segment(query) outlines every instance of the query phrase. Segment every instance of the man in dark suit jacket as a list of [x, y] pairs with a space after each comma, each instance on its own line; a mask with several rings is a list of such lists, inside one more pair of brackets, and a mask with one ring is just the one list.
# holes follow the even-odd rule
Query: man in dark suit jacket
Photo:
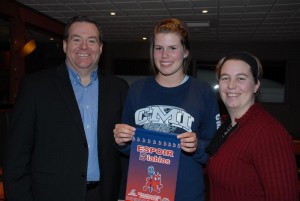
[[3, 171], [4, 185], [7, 201], [114, 201], [118, 200], [121, 182], [121, 157], [114, 147], [113, 129], [115, 124], [120, 122], [123, 105], [126, 96], [128, 85], [124, 80], [100, 71], [97, 66], [102, 50], [102, 35], [99, 25], [91, 18], [80, 16], [72, 18], [67, 25], [64, 36], [63, 47], [66, 54], [66, 62], [58, 67], [45, 70], [26, 76], [22, 83], [12, 117], [7, 143]]

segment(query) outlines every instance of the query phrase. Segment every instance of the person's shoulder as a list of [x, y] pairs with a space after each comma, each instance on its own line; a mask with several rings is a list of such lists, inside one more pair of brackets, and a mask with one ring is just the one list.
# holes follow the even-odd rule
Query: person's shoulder
[[109, 85], [111, 87], [124, 88], [128, 89], [129, 86], [128, 85], [127, 81], [122, 78], [115, 75], [113, 75], [113, 74], [103, 70], [98, 70], [98, 74], [100, 82], [101, 84], [102, 82], [106, 85]]
[[191, 88], [192, 86], [194, 90], [199, 92], [200, 93], [214, 93], [213, 87], [206, 82], [196, 78], [191, 77]]
[[255, 119], [255, 123], [258, 127], [259, 125], [262, 127], [261, 129], [268, 133], [272, 130], [273, 131], [279, 131], [270, 133], [270, 135], [275, 135], [275, 133], [288, 133], [286, 129], [283, 124], [268, 111], [267, 111], [261, 103], [257, 103], [253, 106], [254, 108], [254, 110], [252, 112], [253, 118]]
[[107, 71], [100, 69], [99, 68], [98, 73], [99, 77], [103, 79], [115, 81], [120, 82], [125, 82], [127, 81], [122, 78]]
[[152, 77], [154, 76], [150, 76], [146, 77], [140, 78], [136, 80], [131, 83], [129, 88], [131, 92], [132, 91], [142, 90], [147, 90], [151, 87], [149, 86], [153, 86], [153, 82], [152, 84], [154, 78]]
[[191, 80], [192, 84], [193, 84], [198, 87], [207, 88], [211, 88], [211, 86], [206, 82], [202, 80], [192, 77], [191, 76]]
[[132, 82], [129, 87], [129, 93], [131, 94], [142, 93], [144, 91], [149, 91], [149, 87], [150, 85], [146, 83], [149, 83], [151, 81], [150, 77], [146, 77], [144, 78], [140, 78]]
[[25, 74], [23, 78], [25, 80], [37, 80], [41, 81], [45, 80], [52, 79], [53, 76], [57, 75], [57, 71], [61, 71], [61, 70], [65, 69], [66, 72], [66, 68], [63, 64], [58, 66], [39, 70], [31, 73]]
[[261, 121], [265, 121], [267, 125], [268, 124], [274, 126], [282, 127], [283, 126], [282, 123], [269, 112], [263, 107], [261, 109], [260, 116], [257, 118], [261, 118], [260, 122]]
[[134, 87], [143, 85], [148, 82], [148, 84], [151, 80], [151, 77], [143, 77], [145, 78], [140, 78], [132, 82], [131, 86]]

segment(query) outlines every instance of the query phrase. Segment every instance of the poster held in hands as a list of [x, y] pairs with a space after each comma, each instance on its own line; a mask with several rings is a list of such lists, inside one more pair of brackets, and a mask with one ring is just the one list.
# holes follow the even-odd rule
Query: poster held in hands
[[175, 134], [166, 133], [141, 129], [137, 128], [134, 136], [132, 140], [130, 156], [128, 176], [126, 192], [126, 201], [174, 201], [175, 195], [177, 176], [180, 154], [181, 150], [180, 145], [180, 141]]

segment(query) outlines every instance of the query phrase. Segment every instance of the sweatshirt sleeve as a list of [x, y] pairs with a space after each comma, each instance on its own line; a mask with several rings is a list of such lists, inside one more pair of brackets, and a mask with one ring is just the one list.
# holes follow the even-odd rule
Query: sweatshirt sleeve
[[209, 87], [204, 96], [204, 99], [206, 103], [205, 113], [203, 115], [203, 119], [197, 132], [198, 132], [198, 143], [196, 152], [193, 157], [195, 157], [193, 158], [204, 165], [207, 161], [209, 157], [205, 150], [208, 145], [213, 137], [217, 129], [220, 125], [221, 124], [220, 119], [219, 109], [216, 97], [216, 95], [213, 90]]
[[[127, 124], [131, 126], [135, 126], [134, 118], [134, 114], [132, 106], [133, 105], [132, 100], [133, 102], [132, 93], [132, 88], [129, 88], [125, 102], [123, 111], [122, 116], [122, 122], [123, 124]], [[130, 144], [132, 143], [129, 143], [123, 146], [120, 146], [115, 143], [115, 146], [118, 151], [128, 156], [130, 155]]]

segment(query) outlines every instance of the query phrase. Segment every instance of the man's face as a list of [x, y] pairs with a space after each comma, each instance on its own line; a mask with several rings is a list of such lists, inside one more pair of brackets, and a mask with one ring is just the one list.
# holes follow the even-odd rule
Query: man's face
[[98, 63], [100, 56], [102, 52], [102, 47], [103, 45], [101, 41], [99, 41], [99, 32], [97, 28], [94, 24], [86, 22], [75, 22], [70, 26], [69, 31], [69, 35], [68, 39], [63, 41], [63, 48], [66, 55], [66, 62], [68, 66], [73, 68], [77, 72], [89, 72], [93, 71], [96, 67]]

